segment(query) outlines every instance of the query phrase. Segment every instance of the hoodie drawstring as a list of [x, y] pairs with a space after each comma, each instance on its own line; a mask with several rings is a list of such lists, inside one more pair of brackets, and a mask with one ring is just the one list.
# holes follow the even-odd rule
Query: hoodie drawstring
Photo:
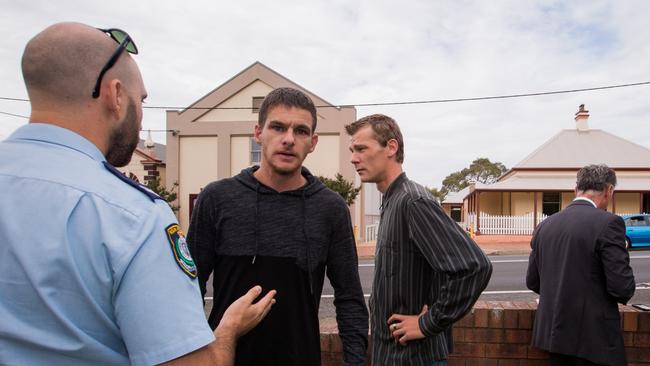
[[256, 182], [256, 187], [255, 194], [256, 192], [255, 209], [254, 234], [255, 246], [255, 250], [251, 265], [252, 264], [256, 263], [255, 262], [259, 247], [258, 234], [259, 228], [258, 230], [259, 216], [258, 208], [259, 204], [259, 189], [260, 185], [259, 182]]
[[[242, 174], [247, 173], [252, 179], [248, 180], [248, 184], [244, 178], [236, 178], [247, 185], [252, 186], [252, 181], [255, 181], [255, 212], [254, 231], [255, 251], [252, 259], [251, 264], [255, 264], [256, 258], [259, 251], [259, 223], [260, 219], [259, 214], [259, 205], [261, 184], [253, 176], [255, 169], [249, 168], [241, 172]], [[311, 245], [307, 234], [306, 223], [307, 220], [306, 215], [306, 190], [302, 188], [301, 193], [302, 233], [305, 241], [307, 274], [309, 284], [310, 294], [313, 295], [313, 284], [311, 268], [311, 251], [310, 249]], [[303, 167], [302, 172], [306, 172], [308, 176], [312, 176], [307, 169]], [[309, 183], [309, 178], [307, 178]]]
[[306, 203], [305, 190], [301, 190], [302, 196], [302, 230], [306, 245], [306, 262], [308, 275], [308, 279], [310, 291], [310, 294], [313, 295], [312, 275], [310, 265], [310, 242], [307, 235], [306, 228]]

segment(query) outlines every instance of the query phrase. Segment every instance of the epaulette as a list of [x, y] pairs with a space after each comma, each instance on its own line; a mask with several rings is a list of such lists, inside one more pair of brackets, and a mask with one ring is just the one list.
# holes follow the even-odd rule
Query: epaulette
[[127, 177], [121, 172], [114, 167], [105, 160], [103, 163], [107, 170], [124, 182], [140, 191], [145, 194], [153, 201], [157, 199], [162, 200], [162, 198], [154, 192], [137, 182]]

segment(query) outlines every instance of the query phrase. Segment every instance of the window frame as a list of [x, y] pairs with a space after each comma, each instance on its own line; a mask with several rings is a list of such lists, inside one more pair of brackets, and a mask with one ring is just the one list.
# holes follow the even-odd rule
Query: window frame
[[252, 98], [252, 104], [251, 112], [255, 114], [259, 113], [260, 108], [265, 97], [255, 96], [253, 97]]
[[[561, 211], [562, 199], [562, 192], [542, 192], [542, 214], [549, 216], [560, 211]], [[557, 200], [551, 200], [556, 194], [557, 196]], [[546, 209], [551, 205], [553, 205], [550, 210]], [[554, 212], [548, 213], [550, 211]]]
[[[261, 156], [262, 152], [261, 149], [261, 145], [256, 142], [254, 136], [250, 136], [249, 152], [250, 150], [249, 157], [249, 164], [250, 166], [260, 164], [261, 162]], [[258, 160], [256, 161], [254, 160], [254, 156], [257, 156]]]

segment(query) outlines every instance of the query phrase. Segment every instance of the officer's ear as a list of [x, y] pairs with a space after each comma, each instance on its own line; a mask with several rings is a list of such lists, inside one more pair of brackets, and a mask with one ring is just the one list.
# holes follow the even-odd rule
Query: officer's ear
[[105, 87], [104, 87], [100, 96], [104, 105], [110, 116], [116, 120], [121, 120], [124, 112], [125, 114], [127, 103], [127, 99], [123, 83], [118, 79], [111, 79], [104, 82]]

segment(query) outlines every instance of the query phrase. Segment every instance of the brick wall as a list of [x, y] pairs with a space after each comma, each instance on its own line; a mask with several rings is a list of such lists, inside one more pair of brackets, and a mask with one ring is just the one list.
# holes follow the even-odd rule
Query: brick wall
[[[535, 302], [513, 302], [479, 301], [468, 315], [455, 324], [453, 334], [455, 347], [447, 362], [449, 366], [536, 366], [548, 365], [548, 356], [546, 352], [529, 346], [536, 306]], [[628, 306], [620, 306], [622, 328], [628, 362], [630, 366], [650, 365], [650, 312], [642, 312]], [[342, 345], [335, 326], [321, 327], [321, 357], [323, 366], [342, 365]]]

